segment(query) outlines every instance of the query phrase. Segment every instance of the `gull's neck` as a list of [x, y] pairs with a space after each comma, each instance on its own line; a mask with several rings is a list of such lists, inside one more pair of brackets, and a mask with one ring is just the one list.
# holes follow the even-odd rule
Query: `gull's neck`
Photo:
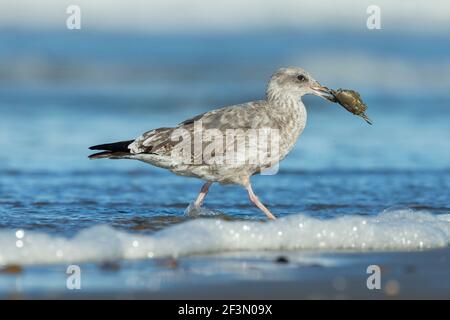
[[266, 93], [267, 111], [266, 111], [273, 121], [273, 125], [280, 130], [280, 143], [279, 147], [280, 151], [280, 161], [292, 150], [299, 136], [305, 128], [307, 116], [306, 109], [298, 93], [294, 94], [286, 90], [282, 90], [276, 83], [271, 81], [268, 86]]
[[298, 119], [300, 117], [306, 121], [306, 110], [304, 105], [301, 100], [301, 97], [298, 96], [298, 94], [294, 94], [289, 92], [283, 91], [276, 87], [269, 86], [266, 93], [266, 100], [272, 112], [278, 114]]
[[306, 125], [307, 115], [306, 109], [298, 94], [291, 94], [278, 90], [274, 89], [269, 86], [266, 95], [269, 110], [268, 112], [278, 125], [279, 128], [284, 132], [283, 135], [287, 138], [285, 149], [287, 153], [293, 146], [298, 137], [304, 129]]
[[295, 109], [303, 106], [304, 107], [302, 103], [298, 94], [294, 92], [284, 89], [274, 82], [270, 82], [267, 88], [266, 93], [266, 99], [269, 104], [275, 107], [283, 109], [288, 108], [293, 108]]

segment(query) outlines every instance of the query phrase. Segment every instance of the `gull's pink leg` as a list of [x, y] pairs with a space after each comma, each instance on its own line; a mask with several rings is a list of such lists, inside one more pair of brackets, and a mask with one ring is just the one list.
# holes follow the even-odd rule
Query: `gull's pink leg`
[[206, 182], [202, 187], [200, 192], [194, 204], [196, 207], [200, 207], [202, 205], [205, 198], [209, 190], [209, 188], [212, 184], [212, 182]]
[[261, 203], [256, 195], [255, 195], [253, 191], [250, 183], [248, 183], [246, 187], [247, 190], [251, 201], [261, 210], [263, 211], [270, 220], [275, 220], [276, 218], [270, 211], [270, 210]]

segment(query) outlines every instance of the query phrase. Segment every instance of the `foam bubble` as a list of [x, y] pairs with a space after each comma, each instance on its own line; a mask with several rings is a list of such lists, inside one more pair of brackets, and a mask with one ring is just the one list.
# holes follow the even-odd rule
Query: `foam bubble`
[[22, 265], [59, 263], [94, 262], [122, 259], [137, 259], [186, 256], [196, 254], [218, 253], [230, 251], [291, 250], [355, 250], [359, 251], [378, 250], [416, 250], [445, 247], [449, 244], [450, 234], [450, 214], [436, 215], [422, 211], [414, 212], [410, 210], [396, 210], [383, 212], [377, 216], [346, 216], [326, 220], [313, 218], [302, 214], [293, 215], [267, 223], [252, 221], [225, 221], [217, 219], [196, 219], [176, 225], [150, 235], [132, 234], [103, 225], [85, 229], [72, 238], [58, 237], [36, 232], [26, 231], [22, 240], [23, 244], [19, 249], [16, 245], [17, 238], [14, 230], [0, 230], [0, 264], [18, 264]]

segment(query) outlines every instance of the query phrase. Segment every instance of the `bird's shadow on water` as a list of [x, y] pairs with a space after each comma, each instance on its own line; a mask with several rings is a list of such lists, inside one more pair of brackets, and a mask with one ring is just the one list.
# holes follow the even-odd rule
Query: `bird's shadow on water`
[[184, 212], [184, 216], [186, 219], [207, 218], [212, 218], [219, 219], [227, 221], [233, 221], [248, 220], [249, 216], [245, 215], [231, 214], [227, 214], [223, 212], [216, 209], [211, 209], [205, 206], [197, 207], [192, 201]]
[[113, 226], [123, 230], [147, 233], [152, 233], [174, 225], [195, 219], [218, 219], [228, 221], [258, 220], [264, 220], [257, 218], [253, 218], [246, 215], [242, 215], [238, 216], [234, 215], [230, 215], [215, 209], [210, 209], [206, 207], [196, 207], [192, 202], [185, 210], [183, 215], [159, 215], [148, 217], [139, 217], [137, 216], [114, 221]]
[[117, 220], [111, 226], [128, 231], [133, 231], [147, 233], [152, 233], [176, 224], [181, 223], [187, 220], [187, 218], [182, 216], [158, 215], [159, 216], [145, 217], [140, 217], [136, 216], [134, 217]]

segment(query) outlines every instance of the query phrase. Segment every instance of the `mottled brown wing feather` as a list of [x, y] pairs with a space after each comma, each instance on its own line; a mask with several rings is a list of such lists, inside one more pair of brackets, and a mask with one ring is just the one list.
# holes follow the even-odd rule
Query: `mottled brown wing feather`
[[[186, 130], [192, 138], [194, 134], [194, 125], [196, 121], [201, 121], [201, 125], [203, 129], [217, 129], [224, 133], [228, 129], [245, 129], [265, 127], [271, 123], [269, 117], [263, 117], [260, 108], [267, 102], [263, 101], [257, 101], [255, 102], [218, 109], [195, 116], [180, 123], [177, 127], [171, 128], [160, 128], [149, 131], [137, 138], [130, 146], [132, 153], [149, 153], [169, 156], [173, 148], [179, 141], [170, 139], [175, 130], [180, 129]], [[203, 142], [203, 147], [210, 142]]]

